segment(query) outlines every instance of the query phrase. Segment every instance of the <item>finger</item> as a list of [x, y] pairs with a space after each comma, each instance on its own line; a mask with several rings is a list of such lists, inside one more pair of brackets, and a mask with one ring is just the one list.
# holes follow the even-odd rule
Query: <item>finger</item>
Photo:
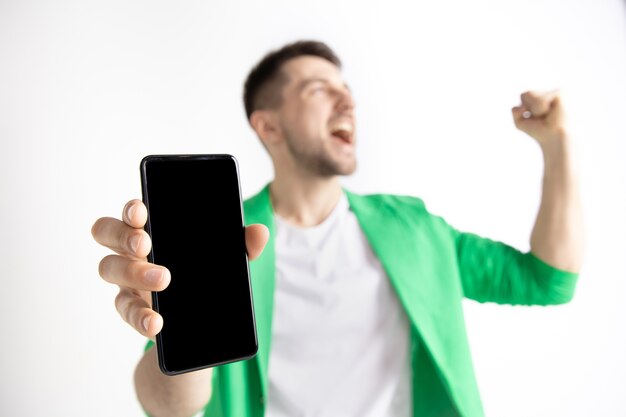
[[99, 274], [107, 282], [130, 288], [137, 290], [156, 291], [161, 291], [168, 287], [171, 280], [171, 275], [168, 269], [148, 262], [130, 259], [122, 256], [114, 255], [109, 255], [102, 259], [99, 265]]
[[532, 117], [532, 114], [529, 114], [530, 112], [525, 106], [521, 105], [517, 106], [516, 106], [511, 109], [513, 118], [516, 123], [519, 121]]
[[162, 316], [152, 310], [149, 303], [137, 293], [127, 288], [121, 288], [115, 300], [115, 305], [118, 312], [124, 320], [132, 326], [136, 330], [144, 336], [152, 338], [161, 331], [163, 323]]
[[556, 95], [551, 102], [550, 109], [550, 115], [549, 119], [552, 120], [563, 121], [564, 117], [563, 106], [562, 108], [561, 99], [561, 95]]
[[528, 91], [521, 94], [520, 98], [523, 107], [530, 111], [533, 117], [543, 117], [549, 112], [552, 102], [558, 95], [558, 90], [551, 90], [553, 91], [544, 92]]
[[120, 254], [127, 254], [139, 258], [145, 258], [151, 250], [151, 241], [149, 235], [143, 230], [134, 228], [123, 222], [117, 219], [105, 217], [97, 220], [92, 227], [91, 232], [96, 242], [107, 247]]
[[254, 224], [246, 227], [245, 232], [245, 236], [246, 244], [248, 255], [250, 260], [254, 260], [260, 255], [269, 239], [269, 229], [265, 225], [259, 224]]
[[512, 108], [512, 112], [514, 123], [517, 129], [527, 133], [534, 131], [541, 126], [544, 121], [543, 118], [537, 118], [532, 115], [528, 109], [524, 106], [517, 106]]
[[127, 202], [123, 210], [122, 217], [123, 221], [130, 226], [136, 228], [142, 228], [145, 226], [147, 219], [147, 209], [143, 202], [136, 199], [134, 199]]

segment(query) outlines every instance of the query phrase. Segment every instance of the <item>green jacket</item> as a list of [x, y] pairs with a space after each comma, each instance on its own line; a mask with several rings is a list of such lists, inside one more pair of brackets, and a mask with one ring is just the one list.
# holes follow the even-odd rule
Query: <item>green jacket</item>
[[[484, 416], [471, 359], [462, 310], [462, 298], [467, 297], [482, 302], [494, 302], [504, 304], [544, 305], [565, 303], [573, 297], [577, 274], [554, 269], [530, 253], [523, 253], [507, 245], [453, 229], [441, 218], [427, 212], [422, 201], [413, 197], [386, 195], [358, 195], [346, 191], [350, 206], [369, 242], [384, 268], [408, 316], [411, 325], [413, 381], [413, 408], [415, 417], [455, 416], [472, 417]], [[275, 270], [274, 225], [268, 185], [261, 192], [244, 202], [246, 224], [263, 223], [270, 229], [270, 239], [262, 255], [250, 265], [259, 348], [256, 358], [214, 368], [212, 397], [205, 409], [205, 417], [263, 417], [268, 389], [268, 366], [271, 338]]]

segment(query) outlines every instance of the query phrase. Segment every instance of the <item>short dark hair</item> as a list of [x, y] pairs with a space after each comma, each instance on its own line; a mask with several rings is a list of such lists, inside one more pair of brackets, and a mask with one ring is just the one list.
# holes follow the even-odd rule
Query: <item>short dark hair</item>
[[316, 56], [327, 60], [341, 69], [341, 61], [331, 48], [319, 41], [304, 40], [288, 44], [277, 50], [269, 52], [250, 72], [245, 82], [243, 100], [248, 121], [255, 110], [276, 107], [281, 103], [280, 89], [287, 81], [286, 76], [280, 71], [283, 64], [289, 60], [306, 55]]

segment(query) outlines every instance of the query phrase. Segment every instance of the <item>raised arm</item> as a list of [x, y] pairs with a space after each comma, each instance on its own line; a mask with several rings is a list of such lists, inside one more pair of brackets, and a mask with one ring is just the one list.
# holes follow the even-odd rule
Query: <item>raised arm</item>
[[540, 207], [531, 236], [531, 252], [540, 259], [554, 267], [572, 272], [579, 272], [582, 264], [584, 243], [583, 219], [578, 180], [578, 169], [573, 152], [573, 141], [565, 126], [565, 118], [562, 104], [558, 91], [543, 93], [530, 91], [521, 94], [521, 104], [511, 109], [516, 127], [536, 140], [542, 150], [544, 162], [544, 170], [542, 196]]
[[501, 242], [492, 241], [470, 233], [454, 232], [460, 272], [465, 296], [481, 302], [533, 305], [546, 305], [566, 303], [573, 297], [577, 278], [582, 263], [584, 242], [580, 196], [578, 186], [578, 174], [572, 147], [572, 139], [565, 127], [564, 113], [558, 91], [548, 93], [526, 92], [521, 95], [521, 104], [511, 109], [516, 127], [535, 139], [542, 150], [545, 165], [541, 204], [531, 236], [531, 252], [524, 253]]

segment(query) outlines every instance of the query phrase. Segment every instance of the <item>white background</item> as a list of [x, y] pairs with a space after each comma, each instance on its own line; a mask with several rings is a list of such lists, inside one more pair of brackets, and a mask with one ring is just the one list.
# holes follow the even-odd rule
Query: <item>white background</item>
[[582, 182], [587, 216], [588, 254], [574, 301], [564, 306], [523, 308], [464, 303], [476, 371], [488, 416], [626, 416], [626, 311], [625, 222], [626, 10], [617, 0], [384, 2], [267, 0], [256, 2], [79, 1], [0, 1], [0, 257], [0, 416], [141, 416], [132, 385], [132, 371], [145, 341], [118, 317], [113, 304], [117, 289], [98, 278], [97, 263], [108, 251], [91, 241], [90, 227], [99, 216], [119, 216], [126, 200], [140, 197], [139, 162], [144, 155], [159, 153], [232, 153], [239, 159], [244, 196], [250, 196], [272, 178], [271, 162], [246, 123], [241, 102], [242, 84], [249, 68], [268, 50], [297, 39], [314, 38], [328, 42], [345, 61], [345, 76], [356, 96], [359, 134], [359, 169], [345, 184], [357, 192], [392, 192], [422, 196], [431, 211], [444, 216], [452, 225], [526, 248], [540, 196], [541, 156], [537, 144], [514, 129], [509, 111], [526, 89], [562, 88], [569, 108], [570, 126], [579, 142]]

